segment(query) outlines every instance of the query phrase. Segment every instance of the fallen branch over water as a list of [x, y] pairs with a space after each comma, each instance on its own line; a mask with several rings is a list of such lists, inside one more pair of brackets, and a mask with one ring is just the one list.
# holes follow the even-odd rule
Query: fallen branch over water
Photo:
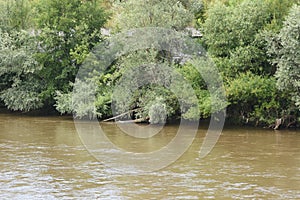
[[140, 119], [130, 120], [121, 121], [123, 120], [119, 121], [116, 122], [118, 123], [138, 123], [145, 122], [148, 120], [144, 118], [138, 118]]
[[[126, 112], [113, 117], [103, 120], [103, 122], [106, 122], [114, 120], [122, 117], [126, 115], [136, 111], [140, 109], [141, 108], [136, 108], [138, 109], [134, 109]], [[129, 120], [127, 121], [131, 121], [133, 120]]]

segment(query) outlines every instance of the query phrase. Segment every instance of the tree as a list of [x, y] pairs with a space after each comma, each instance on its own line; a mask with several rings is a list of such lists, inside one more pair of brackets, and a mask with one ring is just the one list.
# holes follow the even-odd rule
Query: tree
[[[73, 0], [60, 1], [56, 0], [51, 1], [45, 0], [33, 1], [30, 5], [28, 0], [8, 2], [6, 8], [2, 11], [8, 14], [1, 21], [1, 51], [1, 61], [0, 71], [1, 81], [1, 98], [7, 107], [14, 110], [19, 110], [26, 111], [36, 109], [43, 107], [52, 107], [55, 103], [55, 95], [61, 92], [66, 92], [72, 89], [70, 82], [73, 82], [76, 74], [80, 65], [93, 47], [102, 40], [100, 29], [106, 21], [107, 16], [101, 6], [101, 2], [96, 0], [89, 1]], [[33, 9], [34, 20], [29, 21], [29, 9]]]
[[69, 0], [62, 1], [58, 0], [48, 1], [50, 0], [40, 0], [36, 6], [37, 14], [37, 22], [36, 33], [40, 46], [39, 51], [36, 55], [37, 60], [43, 67], [39, 74], [45, 87], [41, 94], [44, 103], [50, 106], [54, 104], [54, 97], [57, 91], [66, 92], [71, 90], [70, 82], [73, 82], [79, 67], [90, 51], [96, 44], [102, 40], [100, 29], [104, 24], [106, 22], [107, 16], [101, 6], [99, 1], [95, 0], [91, 1]]
[[279, 92], [276, 87], [276, 81], [274, 77], [265, 77], [254, 74], [250, 72], [248, 72], [239, 75], [236, 79], [232, 80], [228, 85], [226, 89], [227, 94], [230, 104], [228, 110], [231, 119], [232, 119], [236, 122], [243, 122], [252, 123], [256, 125], [268, 125], [274, 122], [274, 119], [278, 118], [284, 115], [283, 111], [287, 110], [289, 105], [289, 100], [282, 100], [285, 98], [285, 94]]
[[280, 90], [289, 92], [299, 109], [300, 109], [300, 51], [299, 53], [300, 45], [300, 6], [295, 4], [291, 9], [286, 19], [283, 23], [283, 27], [280, 31], [271, 41], [271, 45], [269, 51], [270, 54], [275, 55], [273, 62], [274, 65], [278, 67], [275, 75], [277, 79], [277, 85]]
[[206, 45], [216, 64], [224, 77], [229, 102], [228, 115], [232, 118], [246, 117], [251, 121], [255, 121], [263, 123], [269, 123], [276, 118], [282, 116], [286, 110], [290, 109], [290, 99], [285, 92], [281, 92], [277, 91], [273, 77], [276, 69], [269, 60], [274, 56], [267, 53], [268, 46], [268, 38], [275, 33], [281, 26], [284, 14], [291, 4], [291, 1], [283, 0], [267, 1], [234, 0], [221, 3], [214, 3], [207, 11], [207, 18], [203, 25], [204, 33], [204, 38], [202, 42]]
[[155, 0], [148, 1], [142, 0], [128, 0], [120, 3], [116, 3], [114, 7], [115, 12], [114, 23], [117, 29], [122, 30], [126, 30], [134, 28], [147, 27], [159, 27], [172, 28], [177, 30], [181, 30], [190, 25], [191, 25], [195, 14], [202, 9], [202, 2], [195, 0], [183, 0], [179, 1], [175, 0], [163, 0], [165, 1]]
[[29, 28], [33, 25], [33, 23], [32, 19], [34, 11], [33, 10], [33, 3], [35, 3], [35, 1], [25, 0], [11, 0], [9, 1], [0, 1], [0, 17], [1, 15], [0, 22], [0, 28], [7, 31], [14, 30], [14, 31], [19, 30], [25, 30]]
[[26, 111], [39, 108], [43, 106], [42, 100], [39, 95], [42, 88], [41, 81], [36, 75], [41, 69], [39, 64], [38, 64], [33, 56], [36, 50], [36, 42], [35, 38], [31, 36], [28, 32], [24, 31], [16, 32], [14, 31], [9, 33], [5, 32], [0, 29], [0, 97], [8, 108], [14, 110], [21, 110]]
[[[236, 54], [240, 52], [241, 48], [251, 48], [255, 47], [256, 37], [266, 24], [267, 24], [269, 15], [267, 11], [267, 4], [261, 1], [254, 1], [246, 0], [241, 3], [235, 6], [226, 6], [225, 4], [219, 3], [214, 4], [207, 12], [207, 19], [203, 25], [204, 33], [204, 39], [205, 43], [208, 47], [209, 52], [214, 56], [221, 57], [228, 57], [230, 58], [232, 54]], [[252, 56], [251, 52], [248, 56]]]
[[207, 48], [209, 52], [215, 59], [218, 66], [226, 78], [234, 78], [240, 72], [245, 72], [249, 70], [256, 74], [273, 75], [276, 70], [269, 61], [270, 57], [267, 53], [268, 46], [267, 39], [270, 35], [280, 29], [284, 15], [292, 4], [297, 1], [281, 0], [266, 0], [262, 1], [256, 0], [255, 1], [249, 0], [228, 0], [222, 3], [219, 1], [216, 3], [212, 4], [206, 12], [206, 19], [203, 25], [204, 36], [202, 42]]

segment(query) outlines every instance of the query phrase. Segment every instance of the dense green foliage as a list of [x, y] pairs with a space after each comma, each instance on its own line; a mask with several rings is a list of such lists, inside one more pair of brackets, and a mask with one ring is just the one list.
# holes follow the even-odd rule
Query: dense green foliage
[[[168, 119], [181, 117], [188, 119], [207, 118], [214, 112], [227, 106], [227, 117], [235, 122], [247, 122], [256, 125], [264, 125], [271, 124], [277, 118], [292, 114], [299, 118], [300, 100], [300, 54], [300, 12], [299, 1], [281, 0], [169, 0], [162, 1], [158, 0], [147, 1], [141, 0], [114, 1], [82, 0], [0, 0], [0, 104], [12, 110], [28, 111], [43, 108], [55, 107], [60, 113], [74, 113], [79, 117], [95, 117], [106, 118], [112, 115], [112, 108], [116, 109], [118, 114], [132, 110], [131, 119], [149, 119], [149, 123], [163, 123]], [[88, 56], [94, 47], [104, 40], [110, 41], [113, 36], [102, 37], [101, 30], [104, 26], [108, 27], [114, 35], [129, 30], [146, 27], [161, 27], [183, 32], [192, 27], [199, 29], [203, 36], [199, 39], [191, 39], [207, 49], [210, 60], [191, 60], [187, 62], [175, 62], [169, 52], [163, 51], [153, 48], [122, 54], [109, 65], [107, 69], [99, 74], [94, 72], [87, 81], [93, 83], [97, 86], [95, 90], [85, 83], [79, 81], [75, 82], [75, 77], [82, 64], [96, 62]], [[211, 102], [212, 95], [217, 96], [219, 91], [212, 93], [208, 89], [203, 75], [208, 75], [215, 82], [222, 81], [214, 77], [210, 67], [213, 61], [222, 75], [228, 103], [221, 102], [212, 109]], [[176, 77], [171, 73], [163, 77], [159, 75], [160, 71], [148, 63], [154, 63], [166, 70], [172, 68], [191, 85], [197, 99], [189, 98], [188, 89], [176, 88], [172, 91], [161, 83]], [[142, 73], [157, 80], [140, 86], [132, 70], [137, 66], [144, 66]], [[86, 100], [88, 96], [93, 96], [95, 92], [96, 99], [92, 104]], [[126, 91], [122, 85], [130, 85], [137, 90]], [[183, 100], [179, 101], [173, 91], [179, 91]], [[73, 89], [78, 95], [72, 96]], [[120, 48], [124, 45], [120, 41]]]
[[271, 47], [268, 51], [272, 54], [275, 54], [275, 58], [272, 62], [277, 66], [277, 70], [275, 76], [277, 79], [277, 85], [281, 91], [287, 91], [295, 102], [299, 109], [300, 107], [300, 46], [300, 6], [295, 6], [291, 10], [285, 21], [283, 23], [283, 27], [280, 31], [271, 41]]
[[0, 58], [1, 56], [0, 65], [0, 91], [1, 89], [0, 97], [8, 108], [14, 110], [22, 110], [27, 111], [33, 109], [37, 109], [43, 105], [41, 99], [37, 96], [41, 90], [40, 81], [36, 77], [36, 73], [38, 73], [41, 69], [40, 65], [36, 61], [33, 55], [36, 50], [35, 40], [28, 33], [24, 31], [8, 33], [0, 30], [0, 35], [1, 39], [0, 44]]
[[117, 11], [115, 19], [115, 25], [117, 29], [124, 30], [133, 28], [146, 27], [160, 27], [173, 28], [177, 30], [183, 29], [189, 25], [191, 25], [195, 13], [199, 12], [202, 6], [201, 1], [193, 0], [166, 0], [162, 1], [158, 0], [147, 1], [141, 0], [129, 0], [122, 3], [115, 4], [115, 10]]
[[[1, 98], [7, 107], [14, 110], [22, 110], [26, 111], [43, 107], [53, 106], [55, 95], [58, 91], [71, 91], [70, 82], [73, 82], [79, 66], [92, 48], [101, 40], [100, 27], [104, 25], [106, 18], [105, 14], [98, 1], [88, 1], [84, 2], [79, 0], [53, 1], [43, 0], [30, 2], [32, 1], [21, 0], [9, 2], [1, 9], [9, 19], [3, 19], [1, 31], [1, 68], [3, 69], [1, 75], [1, 81], [5, 82], [4, 90], [1, 93]], [[29, 13], [33, 13], [30, 23], [28, 17]]]
[[[294, 109], [291, 102], [291, 96], [284, 92], [278, 91], [274, 77], [275, 72], [280, 73], [276, 66], [272, 64], [271, 60], [277, 59], [279, 55], [272, 54], [268, 53], [270, 46], [268, 42], [272, 36], [277, 34], [280, 29], [284, 30], [286, 23], [283, 23], [284, 17], [288, 11], [293, 2], [289, 1], [259, 1], [246, 0], [242, 1], [229, 1], [226, 3], [216, 3], [211, 6], [206, 13], [206, 20], [202, 26], [204, 31], [203, 44], [207, 46], [209, 52], [215, 61], [223, 75], [225, 81], [227, 94], [229, 103], [228, 114], [236, 123], [242, 120], [256, 124], [269, 124], [275, 119], [289, 114]], [[299, 44], [299, 37], [294, 39], [293, 45]], [[299, 19], [294, 23], [299, 25]], [[295, 58], [299, 59], [299, 55], [295, 55]], [[293, 65], [298, 69], [300, 65]], [[297, 72], [295, 75], [299, 79]]]

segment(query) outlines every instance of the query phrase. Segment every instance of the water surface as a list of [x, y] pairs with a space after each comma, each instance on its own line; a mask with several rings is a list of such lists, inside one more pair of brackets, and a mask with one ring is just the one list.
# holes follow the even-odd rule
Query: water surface
[[[128, 175], [116, 174], [91, 155], [85, 148], [78, 136], [72, 119], [64, 117], [38, 117], [16, 116], [1, 113], [0, 118], [0, 199], [7, 199], [300, 199], [300, 131], [278, 131], [248, 128], [225, 128], [217, 144], [211, 153], [203, 159], [198, 159], [198, 153], [205, 134], [205, 127], [200, 127], [194, 142], [185, 154], [178, 160], [166, 168], [158, 171], [142, 175]], [[128, 150], [150, 151], [166, 144], [173, 138], [177, 130], [177, 126], [167, 126], [157, 135], [143, 144], [138, 143], [125, 136], [114, 124], [102, 124], [103, 128], [107, 134], [117, 144]]]

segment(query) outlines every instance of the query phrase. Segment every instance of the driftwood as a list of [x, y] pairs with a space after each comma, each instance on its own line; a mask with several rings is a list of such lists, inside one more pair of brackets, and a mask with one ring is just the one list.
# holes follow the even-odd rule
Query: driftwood
[[[103, 120], [102, 122], [106, 122], [114, 120], [122, 117], [126, 115], [136, 111], [140, 109], [141, 108], [136, 108], [138, 109], [134, 109], [126, 112], [113, 117]], [[131, 121], [130, 119], [129, 121]]]
[[132, 120], [128, 120], [123, 121], [121, 120], [116, 122], [119, 123], [138, 123], [145, 122], [148, 120], [144, 118], [140, 118], [138, 119]]

